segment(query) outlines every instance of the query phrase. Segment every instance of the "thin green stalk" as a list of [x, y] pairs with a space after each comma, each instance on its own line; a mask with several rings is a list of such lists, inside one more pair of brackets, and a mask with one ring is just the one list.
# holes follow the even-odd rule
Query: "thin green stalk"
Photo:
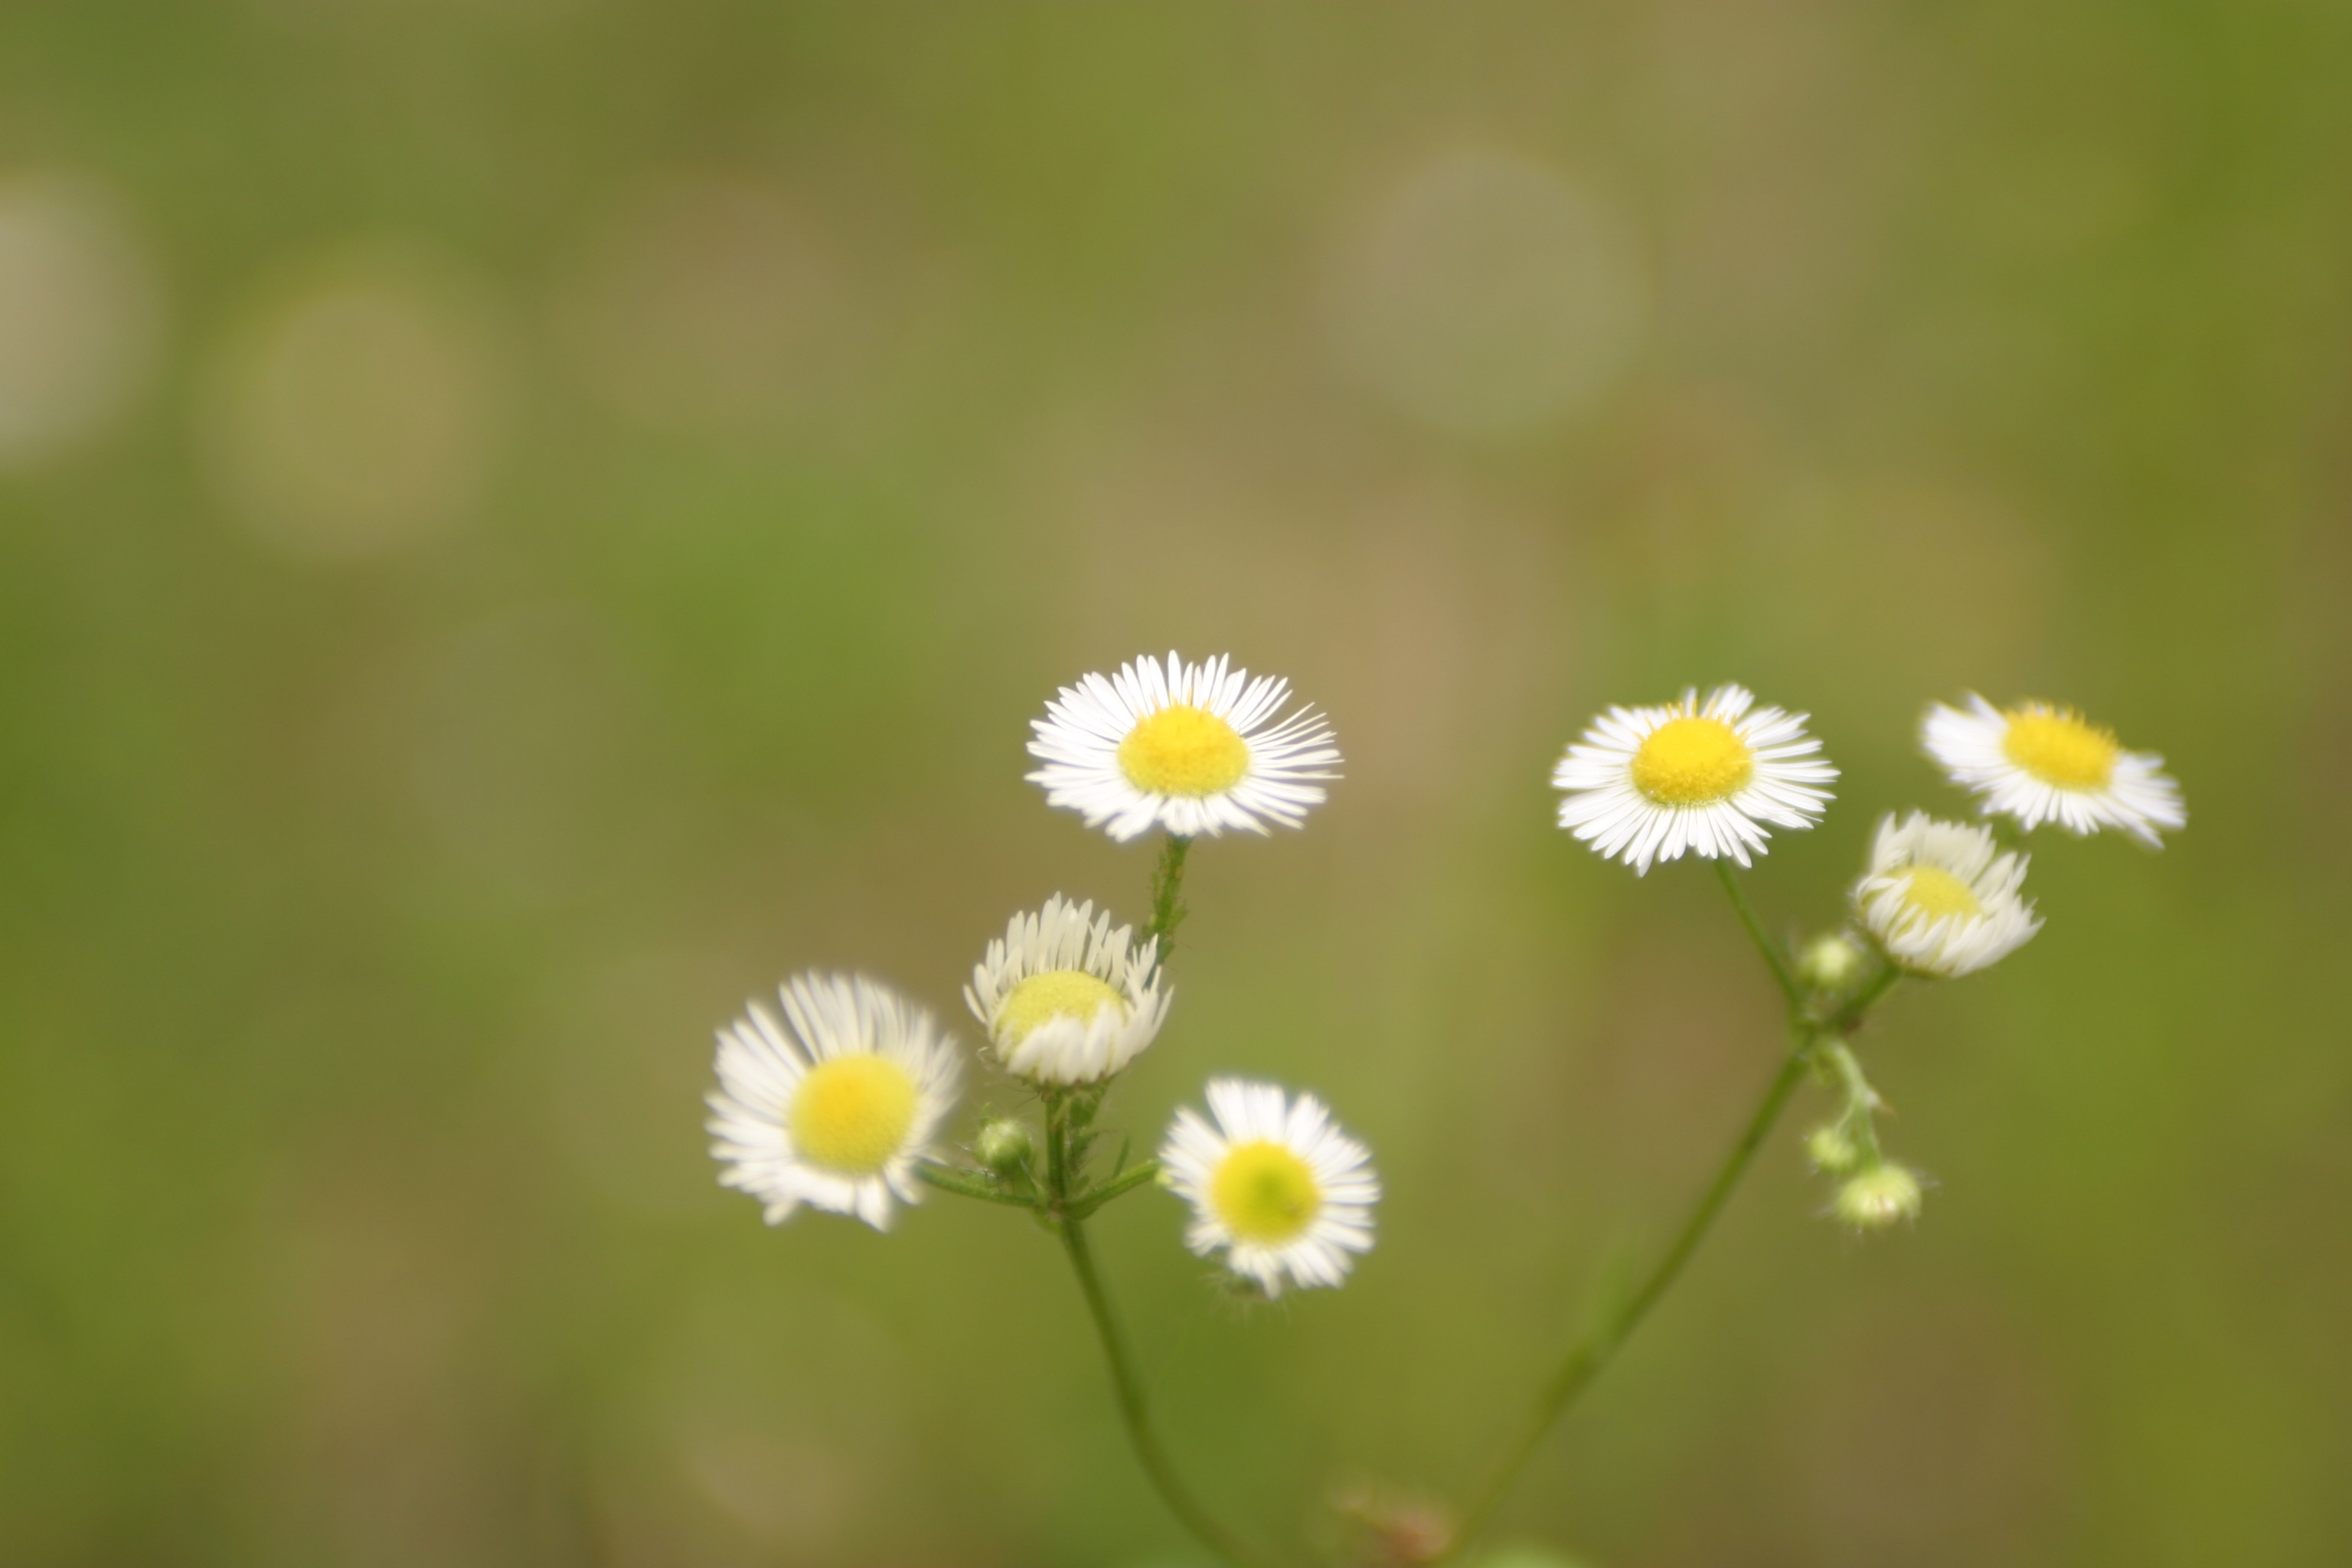
[[1828, 1026], [1840, 1034], [1849, 1033], [1858, 1026], [1868, 1012], [1903, 976], [1903, 972], [1892, 963], [1885, 963], [1864, 987], [1841, 1007]]
[[1802, 1012], [1806, 994], [1780, 944], [1767, 933], [1727, 859], [1717, 858], [1714, 863], [1723, 885], [1741, 921], [1770, 969], [1786, 999], [1792, 1016]]
[[1539, 1393], [1526, 1425], [1462, 1521], [1446, 1560], [1470, 1543], [1483, 1530], [1551, 1429], [1594, 1380], [1675, 1280], [1716, 1220], [1811, 1066], [1811, 1032], [1801, 1029], [1786, 1059], [1673, 1243], [1635, 1293], [1611, 1311], [1570, 1351], [1563, 1363]]
[[1046, 1135], [1047, 1171], [1046, 1187], [1052, 1206], [1057, 1210], [1068, 1189], [1067, 1136], [1066, 1123], [1066, 1094], [1059, 1089], [1047, 1088], [1043, 1092]]
[[1034, 1210], [1039, 1205], [1032, 1195], [1006, 1191], [977, 1176], [930, 1163], [918, 1163], [914, 1169], [919, 1179], [938, 1189], [971, 1198]]
[[1126, 1169], [1108, 1181], [1071, 1200], [1067, 1212], [1072, 1218], [1083, 1220], [1114, 1199], [1137, 1187], [1155, 1180], [1160, 1173], [1160, 1163], [1155, 1159], [1148, 1159]]
[[1154, 870], [1151, 886], [1153, 914], [1144, 934], [1157, 940], [1156, 963], [1164, 968], [1175, 950], [1175, 931], [1188, 913], [1181, 900], [1181, 883], [1191, 839], [1171, 834], [1164, 837], [1160, 858]]
[[1260, 1553], [1224, 1528], [1195, 1500], [1177, 1474], [1150, 1418], [1145, 1391], [1122, 1330], [1101, 1279], [1081, 1220], [1063, 1219], [1058, 1228], [1108, 1362], [1121, 1419], [1139, 1463], [1170, 1511], [1203, 1544], [1225, 1560], [1243, 1568], [1273, 1568], [1276, 1561]]

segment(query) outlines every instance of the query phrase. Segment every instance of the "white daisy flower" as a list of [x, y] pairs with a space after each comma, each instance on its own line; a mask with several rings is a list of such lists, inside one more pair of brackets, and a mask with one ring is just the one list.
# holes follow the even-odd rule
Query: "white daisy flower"
[[1074, 905], [1056, 893], [1038, 912], [1014, 915], [1003, 940], [992, 940], [963, 994], [969, 1008], [987, 1031], [994, 1052], [1009, 1071], [1035, 1082], [1063, 1085], [1093, 1083], [1119, 1071], [1151, 1043], [1164, 1021], [1172, 994], [1161, 986], [1156, 968], [1156, 943], [1135, 943], [1130, 926], [1112, 927], [1109, 913], [1096, 914], [1091, 902]]
[[1185, 1241], [1197, 1256], [1225, 1248], [1227, 1267], [1274, 1297], [1289, 1282], [1302, 1288], [1339, 1285], [1350, 1268], [1352, 1254], [1369, 1250], [1373, 1241], [1370, 1209], [1381, 1194], [1366, 1147], [1341, 1133], [1318, 1099], [1303, 1092], [1291, 1101], [1276, 1085], [1219, 1078], [1205, 1091], [1214, 1127], [1188, 1108], [1178, 1110], [1160, 1153], [1165, 1184], [1195, 1210]]
[[767, 1223], [781, 1224], [801, 1205], [855, 1215], [880, 1231], [890, 1223], [892, 1196], [909, 1204], [919, 1200], [914, 1164], [932, 1152], [929, 1142], [955, 1102], [961, 1066], [952, 1043], [926, 1010], [867, 977], [810, 973], [788, 980], [781, 988], [782, 1026], [757, 1005], [719, 1034], [716, 1066], [721, 1089], [708, 1096], [714, 1156], [728, 1164], [719, 1181], [763, 1201]]
[[2184, 827], [2187, 816], [2178, 783], [2161, 772], [2160, 755], [2123, 751], [2113, 731], [2094, 725], [2074, 710], [2031, 700], [2003, 710], [1970, 693], [1970, 712], [1932, 703], [1922, 722], [1922, 747], [1958, 784], [1979, 795], [1982, 813], [2011, 815], [2028, 831], [2049, 820], [2081, 837], [2108, 826], [2126, 831], [2152, 847], [2160, 846], [2159, 830]]
[[1949, 978], [1980, 971], [2031, 939], [2042, 923], [2018, 892], [2025, 873], [2026, 857], [1999, 851], [1990, 832], [1979, 826], [1939, 821], [1916, 811], [1898, 825], [1892, 814], [1882, 820], [1874, 836], [1868, 869], [1853, 892], [1853, 904], [1862, 922], [1895, 963], [1909, 973]]
[[1027, 749], [1045, 765], [1026, 777], [1046, 788], [1048, 805], [1071, 807], [1122, 842], [1159, 826], [1176, 837], [1216, 836], [1229, 827], [1264, 833], [1270, 823], [1297, 827], [1307, 810], [1327, 798], [1319, 781], [1333, 779], [1340, 756], [1327, 721], [1309, 707], [1276, 719], [1289, 694], [1286, 680], [1231, 668], [1226, 656], [1188, 666], [1172, 651], [1164, 664], [1147, 657], [1132, 661], [1109, 679], [1090, 672], [1051, 701]]
[[1568, 794], [1559, 807], [1559, 823], [1605, 857], [1621, 858], [1643, 875], [1654, 861], [1677, 859], [1687, 850], [1710, 858], [1727, 856], [1744, 867], [1767, 845], [1767, 825], [1794, 829], [1809, 827], [1821, 814], [1838, 770], [1816, 755], [1821, 742], [1801, 729], [1806, 715], [1753, 707], [1753, 695], [1736, 684], [1718, 687], [1701, 703], [1691, 688], [1674, 705], [1611, 709], [1592, 723], [1555, 768], [1552, 784]]

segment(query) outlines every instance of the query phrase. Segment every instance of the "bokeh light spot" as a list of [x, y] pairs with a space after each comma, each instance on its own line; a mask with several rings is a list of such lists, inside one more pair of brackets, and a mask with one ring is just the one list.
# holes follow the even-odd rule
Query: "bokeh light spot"
[[121, 410], [142, 384], [154, 359], [161, 311], [151, 266], [118, 199], [103, 187], [66, 174], [36, 174], [0, 178], [0, 470], [26, 467], [98, 433]]
[[449, 268], [420, 255], [387, 249], [329, 262], [258, 309], [227, 347], [208, 409], [210, 458], [232, 509], [258, 536], [295, 555], [334, 558], [378, 555], [448, 528], [478, 507], [502, 425], [502, 353], [495, 321]]
[[1558, 171], [1520, 153], [1473, 149], [1444, 157], [1411, 172], [1390, 192], [1344, 252], [1331, 301], [1331, 328], [1342, 361], [1367, 386], [1401, 413], [1442, 431], [1475, 436], [1510, 436], [1555, 423], [1586, 406], [1625, 367], [1641, 339], [1648, 305], [1646, 279], [1628, 235], [1590, 195]]

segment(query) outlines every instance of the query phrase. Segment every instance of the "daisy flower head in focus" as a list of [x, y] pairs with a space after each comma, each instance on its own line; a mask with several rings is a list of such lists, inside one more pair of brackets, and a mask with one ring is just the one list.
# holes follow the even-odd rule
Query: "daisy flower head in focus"
[[1891, 814], [1881, 821], [1874, 839], [1868, 868], [1853, 893], [1857, 917], [1895, 963], [1908, 973], [1948, 978], [1975, 973], [2008, 955], [2036, 933], [2042, 923], [2019, 892], [2027, 868], [2024, 856], [1999, 851], [1990, 832], [1980, 826], [1938, 821], [1916, 811], [1898, 824]]
[[1654, 862], [1677, 859], [1687, 851], [1709, 858], [1728, 857], [1745, 868], [1766, 847], [1769, 826], [1800, 829], [1811, 826], [1827, 804], [1838, 771], [1819, 754], [1820, 742], [1802, 729], [1805, 715], [1755, 705], [1751, 692], [1727, 683], [1700, 700], [1693, 689], [1671, 705], [1609, 709], [1570, 747], [1553, 773], [1552, 784], [1567, 794], [1559, 807], [1559, 824], [1605, 857], [1622, 859], [1643, 875]]
[[1251, 678], [1223, 657], [1189, 665], [1171, 651], [1164, 663], [1148, 657], [1133, 660], [1108, 678], [1091, 672], [1051, 700], [1027, 748], [1044, 765], [1026, 777], [1045, 788], [1048, 805], [1071, 808], [1122, 843], [1159, 826], [1174, 837], [1216, 836], [1230, 828], [1265, 833], [1270, 823], [1295, 827], [1327, 796], [1322, 785], [1340, 760], [1328, 722], [1310, 707], [1279, 715], [1289, 697], [1288, 681], [1276, 677]]
[[1003, 939], [992, 940], [963, 995], [971, 1012], [988, 1032], [992, 1048], [1008, 1070], [1033, 1082], [1061, 1085], [1090, 1084], [1118, 1073], [1151, 1043], [1165, 1019], [1172, 994], [1162, 986], [1156, 967], [1156, 943], [1135, 942], [1130, 926], [1113, 927], [1108, 911], [1097, 915], [1091, 902], [1075, 905], [1056, 893], [1039, 911], [1014, 915]]
[[2113, 730], [2093, 724], [2075, 710], [2032, 700], [1999, 710], [1979, 696], [1969, 694], [1966, 711], [1939, 703], [1931, 704], [1922, 722], [1922, 747], [1956, 784], [1978, 795], [1980, 812], [2011, 816], [2028, 832], [2048, 820], [2080, 837], [2113, 826], [2151, 847], [2161, 847], [2159, 830], [2178, 830], [2186, 825], [2185, 806], [2178, 783], [2161, 772], [2160, 755], [2123, 751]]
[[1185, 1243], [1197, 1256], [1224, 1250], [1226, 1267], [1272, 1298], [1288, 1284], [1303, 1288], [1338, 1286], [1349, 1272], [1353, 1258], [1373, 1245], [1371, 1209], [1381, 1194], [1367, 1148], [1340, 1131], [1323, 1104], [1309, 1093], [1290, 1097], [1274, 1084], [1218, 1078], [1207, 1085], [1208, 1119], [1187, 1108], [1179, 1110], [1160, 1150], [1164, 1183], [1194, 1210]]
[[719, 1181], [761, 1200], [768, 1224], [781, 1224], [801, 1205], [856, 1216], [878, 1230], [887, 1229], [894, 1199], [919, 1202], [915, 1164], [930, 1154], [929, 1142], [955, 1102], [961, 1068], [954, 1044], [924, 1009], [868, 977], [808, 973], [790, 979], [780, 988], [781, 1022], [757, 1005], [719, 1033], [716, 1065], [720, 1089], [708, 1097], [713, 1156], [726, 1165]]

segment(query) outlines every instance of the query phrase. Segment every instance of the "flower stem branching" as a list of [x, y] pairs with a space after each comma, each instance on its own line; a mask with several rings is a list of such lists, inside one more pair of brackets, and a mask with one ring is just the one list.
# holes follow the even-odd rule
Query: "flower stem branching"
[[1162, 1167], [1155, 1158], [1119, 1166], [1108, 1180], [1090, 1182], [1087, 1167], [1103, 1089], [1049, 1087], [1041, 1094], [1045, 1127], [1045, 1166], [1042, 1189], [1024, 1172], [1015, 1182], [984, 1172], [963, 1171], [928, 1162], [916, 1165], [919, 1177], [937, 1189], [967, 1197], [1030, 1210], [1062, 1243], [1102, 1347], [1123, 1426], [1141, 1468], [1166, 1506], [1194, 1537], [1234, 1568], [1275, 1568], [1275, 1563], [1224, 1527], [1200, 1503], [1177, 1472], [1150, 1418], [1146, 1389], [1126, 1335], [1108, 1297], [1085, 1227], [1086, 1221], [1108, 1203], [1157, 1179]]

